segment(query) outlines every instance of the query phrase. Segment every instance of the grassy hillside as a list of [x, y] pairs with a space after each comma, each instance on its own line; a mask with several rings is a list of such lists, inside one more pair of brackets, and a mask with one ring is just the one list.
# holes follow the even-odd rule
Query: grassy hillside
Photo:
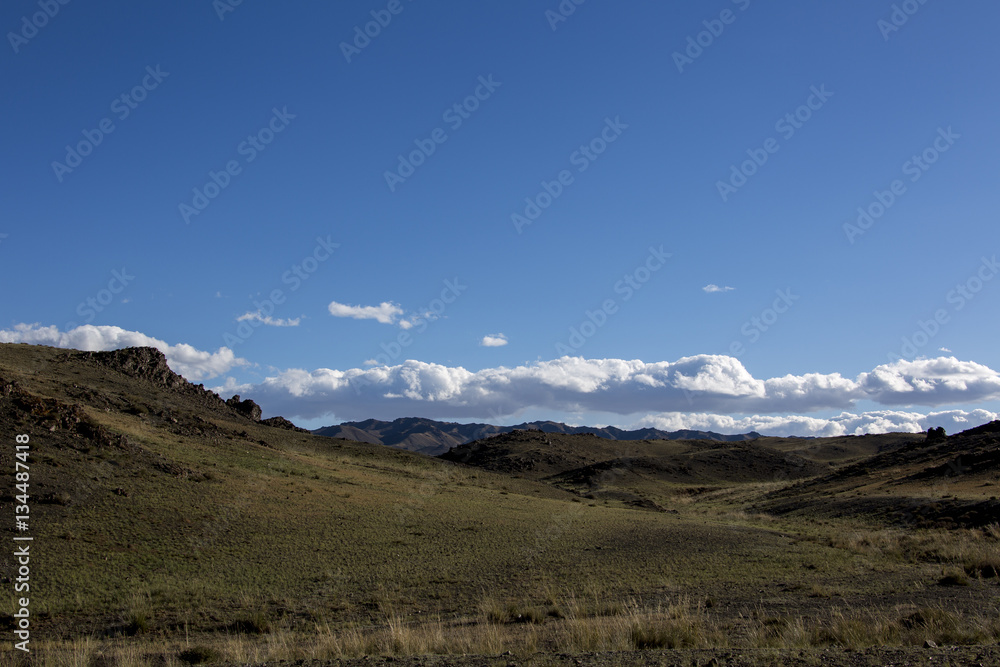
[[[32, 634], [36, 664], [180, 664], [205, 660], [244, 664], [252, 661], [430, 653], [499, 655], [509, 650], [524, 660], [597, 650], [735, 647], [743, 649], [920, 644], [929, 637], [945, 643], [988, 644], [1000, 638], [997, 579], [983, 566], [1000, 545], [1000, 530], [987, 524], [973, 530], [923, 529], [923, 546], [881, 550], [845, 539], [854, 534], [892, 535], [893, 528], [864, 517], [760, 512], [759, 504], [826, 493], [801, 485], [849, 468], [864, 448], [835, 454], [821, 443], [816, 455], [753, 443], [615, 442], [584, 435], [508, 434], [443, 460], [370, 444], [333, 439], [262, 424], [170, 372], [160, 354], [146, 349], [93, 354], [22, 345], [0, 345], [0, 466], [12, 472], [15, 435], [31, 435]], [[1, 563], [6, 601], [2, 623], [10, 630], [16, 597], [11, 584], [15, 563], [7, 556]], [[0, 658], [7, 665], [24, 658], [5, 642]], [[15, 496], [11, 480], [0, 491], [8, 508]]]

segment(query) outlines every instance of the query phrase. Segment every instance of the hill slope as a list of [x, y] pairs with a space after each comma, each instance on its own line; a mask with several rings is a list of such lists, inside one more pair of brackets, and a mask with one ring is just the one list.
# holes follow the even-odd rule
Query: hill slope
[[[873, 443], [798, 442], [616, 441], [601, 437], [517, 431], [482, 442], [447, 461], [378, 445], [302, 433], [283, 420], [261, 422], [253, 401], [222, 398], [173, 374], [155, 349], [92, 353], [4, 343], [0, 350], [0, 467], [13, 472], [15, 436], [30, 435], [30, 510], [31, 562], [31, 622], [38, 664], [178, 664], [217, 654], [221, 665], [331, 661], [368, 655], [463, 654], [440, 664], [509, 664], [508, 649], [526, 662], [574, 664], [581, 652], [604, 652], [582, 660], [605, 665], [640, 659], [615, 652], [678, 645], [702, 652], [653, 651], [650, 660], [672, 664], [705, 662], [715, 655], [734, 665], [741, 649], [795, 645], [793, 659], [846, 665], [824, 650], [843, 641], [830, 632], [868, 625], [875, 613], [891, 632], [858, 640], [869, 643], [938, 641], [989, 644], [1000, 638], [1000, 627], [982, 611], [996, 608], [992, 562], [1000, 544], [1000, 530], [927, 532], [934, 549], [858, 551], [842, 536], [881, 526], [867, 515], [826, 516], [824, 506], [865, 495], [869, 476], [854, 464]], [[929, 483], [918, 476], [944, 465], [963, 441], [950, 439], [909, 450], [890, 439], [880, 455], [912, 456], [913, 465], [889, 477], [910, 485], [899, 493], [914, 497]], [[993, 431], [982, 431], [961, 453], [984, 468], [976, 483], [993, 483]], [[0, 558], [0, 578], [8, 591], [0, 628], [14, 629], [16, 564]], [[940, 585], [944, 566], [971, 572], [967, 587]], [[949, 650], [949, 659], [989, 661], [980, 648]], [[800, 619], [793, 639], [776, 634], [786, 617]], [[796, 504], [798, 512], [775, 506], [769, 516], [749, 512], [765, 503]], [[22, 665], [7, 641], [0, 650], [0, 664]], [[0, 490], [6, 508], [15, 497], [9, 476]], [[872, 471], [896, 470], [895, 462], [876, 459]], [[959, 490], [965, 500], [994, 488]], [[776, 468], [790, 479], [743, 481], [763, 479]], [[925, 618], [945, 619], [945, 625], [924, 626]], [[10, 540], [15, 527], [8, 521], [1, 530]]]
[[[139, 618], [160, 633], [225, 631], [255, 612], [296, 627], [320, 616], [333, 624], [384, 619], [385, 609], [473, 616], [484, 593], [503, 583], [504, 596], [532, 596], [543, 582], [564, 594], [611, 582], [623, 593], [656, 576], [703, 578], [705, 563], [685, 562], [683, 553], [697, 546], [717, 554], [719, 572], [725, 572], [725, 554], [748, 542], [725, 527], [633, 508], [625, 499], [592, 506], [571, 502], [578, 494], [547, 483], [479, 470], [379, 445], [318, 436], [255, 421], [252, 401], [227, 401], [173, 374], [160, 353], [150, 348], [91, 353], [5, 343], [0, 346], [0, 440], [11, 444], [19, 433], [31, 436], [31, 534], [45, 547], [33, 562], [46, 594], [38, 598], [38, 623], [52, 633], [129, 634]], [[769, 550], [779, 539], [762, 530], [752, 541]], [[13, 471], [13, 448], [0, 448], [0, 466]], [[8, 559], [0, 563], [0, 575], [10, 582], [15, 566]], [[6, 503], [14, 499], [10, 485], [1, 490]], [[769, 567], [750, 578], [772, 576]]]
[[1000, 517], [1000, 420], [950, 436], [926, 436], [913, 438], [852, 463], [770, 494], [767, 501], [759, 504], [760, 509], [781, 514], [877, 516], [884, 521], [911, 526], [952, 528], [957, 527], [975, 528], [997, 523]]

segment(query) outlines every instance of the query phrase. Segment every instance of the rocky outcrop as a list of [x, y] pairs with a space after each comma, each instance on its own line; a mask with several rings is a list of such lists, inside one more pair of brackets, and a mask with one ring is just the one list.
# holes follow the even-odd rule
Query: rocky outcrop
[[82, 358], [90, 360], [99, 365], [139, 379], [145, 380], [157, 385], [173, 389], [180, 388], [188, 383], [185, 379], [170, 369], [165, 356], [160, 350], [152, 347], [134, 347], [110, 351], [81, 353]]
[[71, 404], [52, 398], [39, 396], [26, 391], [15, 381], [7, 381], [0, 377], [0, 398], [4, 399], [0, 408], [0, 419], [16, 428], [39, 432], [58, 433], [68, 433], [94, 446], [130, 450], [132, 446], [126, 437], [110, 430], [94, 421], [86, 412], [81, 405]]
[[249, 399], [243, 400], [238, 394], [225, 401], [227, 405], [238, 413], [256, 422], [259, 422], [262, 414], [261, 408], [253, 401]]
[[251, 399], [242, 399], [238, 394], [225, 401], [215, 393], [205, 389], [203, 385], [194, 385], [170, 369], [165, 356], [160, 350], [152, 347], [131, 347], [112, 351], [72, 353], [72, 358], [82, 358], [104, 368], [144, 381], [157, 386], [197, 396], [208, 404], [216, 405], [223, 403], [240, 415], [255, 422], [259, 422], [265, 425], [300, 432], [307, 432], [281, 417], [273, 417], [261, 422], [262, 408]]
[[276, 416], [267, 419], [261, 420], [260, 424], [272, 427], [304, 433], [309, 433], [310, 431], [296, 426], [288, 420], [280, 416]]

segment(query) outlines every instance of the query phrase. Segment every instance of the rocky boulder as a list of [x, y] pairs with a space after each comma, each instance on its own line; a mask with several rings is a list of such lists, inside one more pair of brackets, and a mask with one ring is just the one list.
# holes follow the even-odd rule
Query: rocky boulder
[[259, 422], [262, 414], [261, 408], [251, 399], [242, 400], [238, 394], [225, 401], [227, 405], [238, 413], [256, 422]]
[[288, 420], [280, 416], [276, 416], [267, 419], [261, 420], [261, 424], [273, 427], [278, 428], [305, 433], [309, 433], [310, 431], [296, 426]]

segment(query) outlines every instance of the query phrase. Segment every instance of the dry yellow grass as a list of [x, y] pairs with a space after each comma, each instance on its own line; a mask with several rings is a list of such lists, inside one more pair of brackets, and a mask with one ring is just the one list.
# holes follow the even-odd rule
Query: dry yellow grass
[[832, 534], [828, 540], [828, 545], [862, 554], [875, 554], [894, 557], [909, 562], [925, 561], [956, 565], [972, 576], [1000, 577], [1000, 529], [994, 524], [981, 529], [946, 530], [940, 529], [933, 530], [871, 529], [856, 530], [843, 534]]
[[702, 606], [683, 598], [647, 609], [632, 601], [620, 614], [601, 616], [568, 616], [539, 623], [493, 622], [487, 618], [488, 606], [479, 617], [458, 622], [439, 619], [418, 622], [393, 615], [377, 626], [316, 624], [310, 632], [281, 628], [262, 635], [233, 634], [185, 640], [141, 637], [101, 641], [91, 638], [44, 642], [35, 653], [33, 667], [90, 667], [96, 660], [115, 667], [183, 667], [193, 659], [209, 657], [236, 664], [257, 664], [282, 660], [328, 660], [368, 656], [461, 655], [497, 655], [509, 651], [521, 659], [543, 652], [572, 653], [684, 648], [801, 649], [831, 646], [856, 649], [878, 646], [919, 646], [928, 639], [942, 645], [995, 643], [1000, 637], [1000, 616], [995, 612], [964, 616], [940, 607], [888, 610], [835, 608], [816, 616], [770, 616], [762, 605], [747, 613], [744, 623], [736, 625], [710, 616]]

